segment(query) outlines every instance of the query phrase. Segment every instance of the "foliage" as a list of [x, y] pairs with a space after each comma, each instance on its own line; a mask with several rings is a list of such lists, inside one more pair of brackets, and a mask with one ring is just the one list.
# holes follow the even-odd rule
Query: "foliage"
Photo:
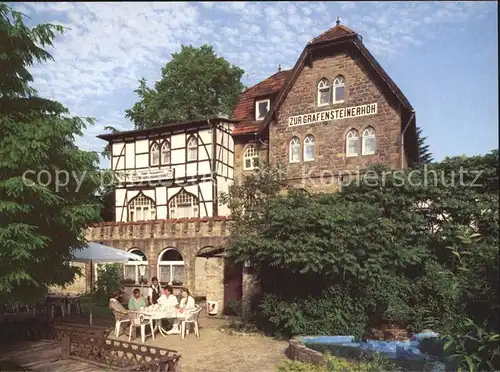
[[371, 360], [365, 360], [355, 361], [337, 357], [327, 354], [325, 356], [325, 363], [319, 366], [301, 362], [298, 361], [284, 360], [278, 365], [277, 370], [279, 372], [356, 372], [360, 371], [369, 372], [394, 372], [402, 370], [381, 355], [376, 355], [376, 357]]
[[367, 319], [364, 306], [355, 299], [343, 293], [341, 289], [337, 287], [328, 289], [319, 297], [315, 296], [297, 297], [292, 300], [284, 301], [272, 293], [267, 293], [262, 300], [260, 307], [266, 326], [266, 331], [282, 336], [289, 337], [295, 335], [344, 334], [361, 336], [367, 324]]
[[117, 291], [122, 289], [122, 265], [115, 263], [113, 264], [98, 265], [97, 274], [97, 279], [95, 284], [96, 288], [96, 292], [97, 298], [102, 299], [107, 299], [113, 291]]
[[157, 126], [169, 121], [205, 119], [223, 114], [229, 115], [244, 87], [241, 81], [244, 71], [238, 67], [230, 64], [223, 58], [216, 55], [212, 47], [208, 45], [203, 45], [199, 47], [183, 46], [180, 52], [172, 54], [172, 58], [162, 69], [162, 79], [155, 84], [154, 88], [149, 88], [145, 79], [139, 80], [139, 87], [135, 91], [139, 96], [139, 101], [131, 108], [126, 111], [126, 117], [132, 120], [137, 129]]
[[460, 371], [468, 371], [470, 372], [492, 370], [500, 370], [500, 332], [489, 332], [484, 328], [477, 325], [471, 320], [467, 318], [467, 324], [466, 333], [462, 336], [448, 335], [443, 337], [444, 345], [444, 350], [451, 358]]
[[231, 189], [228, 196], [230, 205], [242, 206], [234, 218], [233, 233], [227, 245], [228, 256], [238, 262], [250, 260], [264, 293], [259, 310], [261, 325], [275, 333], [287, 335], [323, 333], [330, 334], [360, 333], [364, 326], [371, 327], [392, 324], [417, 332], [429, 327], [443, 334], [461, 334], [464, 330], [466, 317], [480, 323], [487, 322], [491, 330], [499, 330], [498, 245], [499, 241], [498, 198], [498, 150], [484, 156], [448, 158], [441, 162], [410, 170], [390, 172], [380, 166], [367, 169], [363, 176], [344, 187], [341, 193], [309, 195], [292, 191], [284, 195], [278, 192], [285, 185], [281, 172], [271, 169], [265, 173], [270, 177], [263, 179], [258, 173]]
[[[94, 196], [98, 186], [98, 154], [80, 150], [74, 143], [75, 136], [80, 136], [91, 120], [70, 116], [68, 110], [59, 103], [40, 97], [31, 86], [33, 78], [28, 69], [35, 63], [39, 63], [53, 59], [44, 47], [51, 47], [55, 34], [64, 32], [62, 26], [43, 24], [30, 28], [23, 23], [24, 15], [0, 3], [0, 108], [0, 220], [0, 292], [4, 296], [22, 300], [36, 297], [44, 293], [49, 285], [65, 285], [72, 281], [78, 269], [70, 266], [71, 251], [84, 243], [84, 231], [87, 226], [99, 220], [99, 200]], [[49, 174], [52, 181], [45, 186]], [[60, 175], [60, 182], [56, 182], [56, 175]], [[41, 175], [38, 183], [36, 175]], [[59, 171], [68, 172], [62, 175]]]
[[429, 145], [426, 143], [427, 137], [423, 136], [422, 133], [422, 128], [418, 127], [417, 128], [417, 137], [418, 137], [417, 141], [419, 148], [419, 165], [428, 164], [432, 163], [434, 160], [432, 153], [430, 152]]

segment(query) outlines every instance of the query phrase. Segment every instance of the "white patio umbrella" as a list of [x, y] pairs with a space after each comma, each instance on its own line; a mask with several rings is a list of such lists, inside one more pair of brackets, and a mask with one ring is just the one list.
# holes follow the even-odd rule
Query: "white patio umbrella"
[[[83, 249], [76, 250], [73, 254], [73, 262], [90, 263], [91, 268], [90, 272], [91, 294], [93, 290], [92, 280], [93, 282], [93, 263], [125, 263], [131, 260], [142, 260], [142, 257], [138, 255], [108, 246], [93, 242], [89, 242]], [[90, 325], [92, 323], [92, 295], [91, 297]]]

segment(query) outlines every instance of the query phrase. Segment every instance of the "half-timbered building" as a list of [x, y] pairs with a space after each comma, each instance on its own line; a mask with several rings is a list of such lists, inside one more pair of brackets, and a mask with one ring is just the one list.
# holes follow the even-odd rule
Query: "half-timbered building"
[[233, 111], [231, 120], [218, 118], [182, 123], [174, 123], [155, 128], [98, 136], [112, 144], [112, 168], [117, 172], [119, 184], [116, 190], [116, 221], [102, 224], [89, 230], [88, 238], [142, 254], [145, 262], [125, 264], [125, 276], [137, 284], [140, 264], [148, 267], [147, 277], [158, 276], [162, 282], [181, 283], [190, 287], [193, 292], [217, 303], [219, 313], [229, 300], [240, 298], [243, 291], [247, 300], [255, 288], [251, 283], [251, 276], [240, 267], [229, 265], [223, 257], [222, 247], [228, 233], [226, 222], [230, 213], [227, 207], [218, 203], [218, 195], [244, 174], [255, 170], [262, 161], [285, 165], [288, 182], [310, 192], [336, 192], [346, 173], [350, 176], [372, 164], [381, 163], [392, 169], [404, 168], [416, 161], [418, 154], [415, 112], [405, 96], [364, 45], [360, 35], [338, 22], [335, 26], [310, 41], [291, 70], [281, 70], [243, 92]]

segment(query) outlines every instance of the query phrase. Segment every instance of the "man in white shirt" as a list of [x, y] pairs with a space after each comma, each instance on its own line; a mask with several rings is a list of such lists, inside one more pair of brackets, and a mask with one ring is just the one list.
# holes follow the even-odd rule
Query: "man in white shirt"
[[178, 303], [177, 297], [173, 294], [173, 288], [170, 286], [166, 286], [164, 289], [164, 293], [162, 294], [158, 300], [158, 304], [159, 304], [164, 308], [170, 311], [171, 310], [175, 309], [177, 307]]

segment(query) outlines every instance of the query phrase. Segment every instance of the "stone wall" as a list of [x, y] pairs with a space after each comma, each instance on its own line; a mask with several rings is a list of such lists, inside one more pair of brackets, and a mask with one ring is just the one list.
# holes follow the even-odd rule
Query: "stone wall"
[[[300, 183], [309, 191], [330, 191], [338, 181], [338, 172], [343, 171], [357, 171], [370, 164], [381, 163], [393, 169], [401, 168], [400, 146], [401, 120], [399, 104], [385, 91], [380, 87], [384, 86], [377, 75], [357, 56], [344, 52], [335, 52], [321, 55], [317, 52], [311, 66], [304, 67], [280, 108], [275, 122], [271, 123], [269, 137], [270, 161], [274, 163], [282, 162], [287, 165], [287, 178], [293, 183]], [[290, 127], [287, 119], [292, 116], [366, 104], [377, 103], [377, 114], [369, 116], [357, 117]], [[346, 158], [346, 136], [349, 130], [356, 129], [361, 137], [364, 129], [370, 125], [376, 130], [376, 152], [372, 155], [360, 155]], [[317, 102], [317, 84], [323, 77], [331, 81], [340, 74], [346, 78], [346, 93], [345, 102], [318, 107]], [[313, 161], [304, 162], [301, 154], [301, 162], [289, 164], [289, 142], [295, 135], [301, 140], [301, 151], [303, 155], [303, 140], [309, 133], [315, 137], [315, 157]]]
[[324, 364], [324, 355], [320, 352], [311, 349], [306, 346], [299, 339], [293, 338], [289, 340], [289, 345], [286, 350], [286, 354], [289, 359], [305, 363], [309, 363], [315, 365], [320, 365]]
[[87, 274], [88, 274], [86, 266], [84, 263], [72, 263], [73, 266], [79, 267], [81, 271], [81, 275], [76, 275], [74, 281], [69, 285], [65, 287], [57, 286], [50, 286], [48, 291], [54, 292], [58, 292], [76, 294], [78, 293], [83, 294], [88, 292], [90, 288], [87, 278]]
[[217, 301], [223, 301], [223, 270], [224, 262], [222, 258], [200, 259], [197, 255], [204, 248], [210, 247], [217, 248], [222, 247], [229, 234], [229, 217], [175, 219], [135, 222], [108, 222], [98, 224], [88, 229], [86, 233], [87, 240], [101, 243], [116, 248], [128, 251], [133, 248], [140, 249], [148, 258], [149, 279], [153, 276], [158, 276], [157, 267], [160, 254], [167, 248], [175, 248], [182, 255], [185, 265], [185, 286], [189, 288], [193, 295], [200, 296], [214, 296]]

